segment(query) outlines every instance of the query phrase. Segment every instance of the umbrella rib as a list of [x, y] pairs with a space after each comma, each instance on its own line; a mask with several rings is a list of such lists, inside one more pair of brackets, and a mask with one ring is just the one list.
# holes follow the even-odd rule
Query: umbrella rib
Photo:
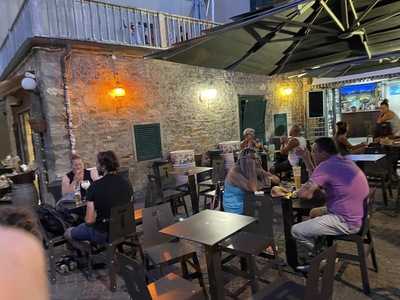
[[306, 28], [310, 28], [315, 30], [322, 31], [335, 34], [338, 34], [338, 31], [333, 29], [317, 25], [309, 24], [302, 22], [292, 20], [288, 20], [282, 17], [276, 16], [268, 16], [267, 18], [281, 22], [283, 22], [289, 24], [296, 25], [300, 27]]
[[363, 12], [361, 16], [354, 21], [351, 27], [351, 30], [354, 30], [361, 22], [372, 10], [380, 1], [381, 0], [376, 0], [372, 3], [371, 3], [369, 7]]
[[253, 27], [249, 26], [245, 26], [244, 29], [247, 32], [258, 42], [262, 41], [262, 37], [261, 36]]
[[238, 65], [246, 59], [252, 54], [256, 52], [261, 48], [269, 41], [274, 37], [276, 33], [280, 31], [284, 26], [285, 24], [283, 23], [278, 26], [271, 32], [269, 33], [260, 40], [255, 43], [243, 56], [225, 68], [225, 70], [233, 70]]
[[321, 5], [326, 11], [332, 19], [343, 32], [345, 31], [345, 28], [341, 22], [337, 17], [334, 12], [330, 9], [326, 2], [322, 0], [320, 0], [320, 3]]
[[375, 25], [388, 20], [399, 15], [400, 15], [400, 12], [396, 12], [391, 15], [378, 18], [375, 19], [369, 22], [363, 24], [364, 27], [369, 27], [373, 25]]
[[304, 32], [304, 36], [298, 41], [293, 44], [292, 48], [289, 53], [285, 57], [283, 62], [269, 74], [271, 75], [275, 74], [281, 71], [286, 65], [296, 49], [303, 41], [311, 31], [310, 29], [313, 22], [317, 19], [319, 15], [322, 11], [322, 7], [318, 7], [320, 8], [314, 12], [310, 19], [310, 23], [309, 23], [307, 28], [305, 28]]
[[346, 29], [349, 29], [349, 21], [347, 0], [343, 0], [339, 3], [341, 3], [341, 12], [342, 22], [343, 22]]

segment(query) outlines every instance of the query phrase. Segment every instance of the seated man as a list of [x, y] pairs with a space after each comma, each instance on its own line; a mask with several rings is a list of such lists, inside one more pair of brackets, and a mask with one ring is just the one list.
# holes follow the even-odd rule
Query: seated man
[[65, 237], [70, 240], [83, 241], [93, 241], [99, 243], [106, 243], [108, 236], [108, 223], [103, 222], [104, 219], [109, 219], [112, 207], [125, 204], [131, 200], [132, 194], [132, 189], [130, 184], [116, 173], [120, 165], [114, 152], [110, 151], [104, 152], [99, 152], [97, 158], [97, 166], [99, 174], [103, 176], [92, 184], [88, 190], [86, 197], [87, 202], [86, 211], [85, 222], [76, 227], [72, 227], [66, 230]]
[[302, 150], [306, 149], [307, 145], [307, 142], [305, 138], [301, 136], [301, 129], [299, 125], [293, 125], [289, 132], [289, 138], [283, 137], [281, 139], [281, 147], [280, 152], [282, 156], [287, 156], [287, 160], [281, 161], [276, 163], [270, 170], [273, 174], [277, 174], [283, 172], [291, 172], [293, 166], [301, 166], [302, 170], [302, 181], [304, 182], [307, 180], [308, 176], [306, 169], [301, 158], [297, 153], [297, 150], [301, 149]]
[[[358, 232], [361, 226], [364, 212], [364, 208], [363, 203], [369, 192], [369, 188], [367, 180], [364, 174], [357, 166], [354, 162], [339, 155], [334, 142], [331, 138], [323, 137], [316, 140], [313, 146], [312, 153], [316, 167], [313, 171], [309, 181], [299, 190], [298, 195], [300, 198], [311, 199], [317, 191], [321, 190], [325, 193], [326, 203], [326, 207], [312, 210], [310, 214], [312, 218], [306, 221], [297, 224], [292, 227], [292, 236], [313, 250], [315, 239], [320, 236], [329, 235], [335, 235], [352, 234]], [[308, 156], [304, 155], [303, 159], [305, 160], [307, 166], [312, 166]]]

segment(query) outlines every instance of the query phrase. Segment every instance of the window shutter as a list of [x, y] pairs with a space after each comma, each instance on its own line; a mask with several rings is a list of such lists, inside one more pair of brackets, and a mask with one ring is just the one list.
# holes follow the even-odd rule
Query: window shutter
[[162, 156], [161, 142], [160, 125], [158, 122], [153, 124], [146, 124], [134, 125], [134, 131], [136, 150], [137, 161], [142, 161], [154, 159], [159, 158]]

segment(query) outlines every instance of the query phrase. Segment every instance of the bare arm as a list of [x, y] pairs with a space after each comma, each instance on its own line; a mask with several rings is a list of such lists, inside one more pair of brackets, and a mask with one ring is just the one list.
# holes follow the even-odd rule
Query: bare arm
[[295, 138], [291, 138], [285, 146], [281, 148], [281, 153], [285, 155], [286, 155], [292, 150], [300, 145], [298, 140]]
[[388, 111], [388, 112], [384, 114], [379, 116], [377, 120], [377, 122], [378, 124], [389, 121], [394, 117], [394, 113], [392, 111]]
[[362, 153], [365, 150], [363, 149], [367, 146], [363, 143], [361, 143], [356, 145], [352, 145], [345, 136], [341, 136], [338, 138], [341, 143], [348, 149], [349, 149], [352, 154]]
[[85, 222], [88, 224], [94, 224], [96, 220], [96, 213], [93, 201], [88, 201], [86, 205], [86, 211]]
[[[68, 177], [65, 174], [62, 179], [62, 195], [64, 195], [68, 193], [71, 193], [75, 191], [75, 188], [76, 182], [73, 181], [72, 183], [68, 182], [70, 181]], [[56, 200], [58, 200], [57, 198]]]
[[319, 190], [319, 186], [312, 182], [313, 181], [309, 181], [303, 185], [300, 189], [297, 194], [299, 198], [308, 199], [312, 199], [316, 191]]
[[95, 181], [99, 179], [100, 177], [96, 168], [94, 168], [90, 170], [90, 175], [93, 181]]

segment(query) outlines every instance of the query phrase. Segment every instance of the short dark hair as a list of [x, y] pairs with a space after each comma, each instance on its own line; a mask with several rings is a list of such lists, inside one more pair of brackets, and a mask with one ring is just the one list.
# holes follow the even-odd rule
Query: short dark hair
[[385, 105], [385, 106], [389, 107], [389, 103], [388, 99], [384, 99], [380, 104], [381, 105]]
[[347, 131], [347, 123], [343, 121], [340, 121], [336, 123], [337, 129], [337, 130], [336, 134], [341, 135], [346, 133]]
[[24, 207], [10, 206], [5, 206], [0, 208], [0, 225], [7, 227], [11, 227], [23, 230], [32, 234], [38, 238], [42, 240], [41, 230], [40, 232], [38, 219], [32, 210]]
[[315, 143], [318, 147], [319, 151], [322, 151], [327, 153], [331, 155], [335, 155], [339, 153], [335, 143], [332, 138], [326, 137], [322, 137], [315, 140]]
[[100, 166], [104, 167], [107, 172], [110, 172], [117, 171], [120, 165], [118, 159], [116, 155], [113, 151], [102, 151], [104, 152], [99, 152], [97, 156], [97, 160]]

